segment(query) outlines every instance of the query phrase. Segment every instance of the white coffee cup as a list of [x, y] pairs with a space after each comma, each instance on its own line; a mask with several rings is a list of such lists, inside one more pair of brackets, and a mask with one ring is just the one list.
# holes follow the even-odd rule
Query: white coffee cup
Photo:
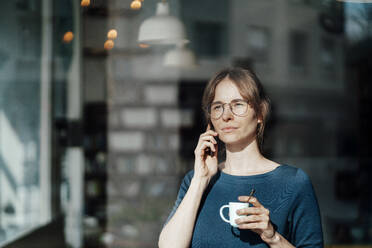
[[[235, 221], [237, 219], [243, 217], [236, 213], [237, 210], [250, 207], [248, 203], [240, 202], [229, 202], [229, 205], [223, 205], [220, 209], [220, 216], [225, 222], [230, 223], [231, 226], [236, 227], [238, 226]], [[223, 214], [223, 209], [225, 208], [229, 208], [229, 220], [225, 218], [225, 217]]]

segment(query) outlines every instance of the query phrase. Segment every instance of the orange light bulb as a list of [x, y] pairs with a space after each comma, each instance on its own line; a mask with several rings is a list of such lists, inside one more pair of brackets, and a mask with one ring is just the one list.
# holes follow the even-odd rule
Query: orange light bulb
[[117, 31], [115, 29], [111, 29], [107, 34], [108, 39], [109, 39], [113, 40], [117, 38]]
[[65, 43], [69, 43], [73, 40], [74, 36], [73, 32], [69, 31], [65, 33], [63, 37], [63, 42]]
[[149, 46], [150, 45], [143, 43], [141, 43], [137, 45], [141, 48], [148, 48]]
[[104, 44], [104, 48], [105, 50], [109, 50], [113, 49], [114, 45], [114, 42], [111, 40], [107, 40]]
[[86, 7], [90, 5], [90, 0], [82, 0], [81, 2], [81, 6], [84, 7]]
[[136, 10], [140, 9], [142, 5], [140, 1], [138, 0], [134, 0], [133, 2], [132, 0], [131, 6], [130, 4], [131, 9]]

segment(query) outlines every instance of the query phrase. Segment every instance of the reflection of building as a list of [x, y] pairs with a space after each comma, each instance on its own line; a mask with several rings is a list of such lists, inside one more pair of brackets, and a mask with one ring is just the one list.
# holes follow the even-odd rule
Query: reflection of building
[[[20, 195], [16, 194], [19, 189], [19, 184], [23, 184], [24, 178], [24, 163], [25, 155], [23, 145], [14, 129], [12, 127], [3, 112], [0, 112], [0, 134], [2, 143], [0, 147], [1, 151], [1, 177], [0, 181], [1, 185], [0, 188], [3, 190], [0, 199], [1, 209], [7, 209], [1, 217], [1, 227], [18, 226], [23, 226], [25, 218], [24, 214], [22, 210], [24, 207], [24, 194]], [[14, 156], [14, 151], [17, 151], [17, 156]]]
[[[267, 88], [272, 98], [274, 108], [272, 128], [268, 130], [267, 144], [271, 156], [282, 162], [291, 163], [304, 169], [312, 177], [318, 196], [322, 213], [326, 242], [335, 241], [334, 231], [340, 223], [352, 223], [356, 221], [358, 213], [358, 205], [344, 200], [342, 195], [335, 194], [342, 182], [338, 175], [343, 171], [349, 172], [351, 178], [358, 168], [358, 162], [356, 157], [356, 125], [355, 121], [356, 97], [350, 94], [350, 86], [346, 84], [344, 64], [345, 59], [344, 40], [342, 35], [328, 32], [319, 22], [319, 17], [323, 14], [323, 10], [301, 4], [292, 4], [288, 1], [265, 2], [259, 1], [254, 2], [235, 1], [230, 12], [233, 20], [233, 43], [231, 47], [234, 57], [238, 57], [242, 54], [248, 54], [247, 59], [251, 61]], [[240, 34], [244, 34], [243, 42]]]
[[[354, 118], [354, 101], [344, 77], [344, 40], [342, 35], [329, 33], [318, 23], [322, 10], [321, 6], [308, 5], [293, 1], [220, 1], [218, 5], [211, 1], [195, 1], [179, 2], [179, 14], [185, 23], [191, 40], [191, 46], [197, 53], [201, 67], [191, 70], [170, 70], [162, 66], [163, 50], [154, 48], [145, 50], [136, 47], [136, 32], [132, 29], [143, 20], [143, 16], [153, 15], [149, 11], [155, 9], [148, 6], [138, 15], [131, 14], [118, 16], [114, 12], [109, 18], [109, 23], [120, 26], [119, 37], [124, 37], [104, 59], [92, 56], [86, 59], [86, 73], [90, 79], [87, 83], [96, 85], [106, 80], [109, 105], [109, 162], [107, 230], [122, 242], [156, 242], [158, 229], [174, 201], [180, 175], [192, 166], [193, 145], [202, 127], [200, 109], [196, 104], [205, 83], [214, 72], [222, 67], [235, 64], [254, 66], [272, 98], [274, 110], [271, 127], [268, 131], [266, 146], [271, 157], [281, 162], [291, 163], [306, 170], [313, 179], [323, 212], [327, 242], [331, 240], [332, 226], [328, 224], [335, 219], [347, 221], [354, 219], [357, 213], [356, 204], [341, 202], [334, 194], [337, 189], [336, 175], [342, 170], [355, 170], [358, 162], [351, 157], [355, 155], [353, 135], [355, 131]], [[91, 44], [89, 38], [97, 29], [86, 26], [86, 44]], [[139, 238], [142, 228], [151, 233], [145, 240]], [[103, 92], [88, 88], [88, 96]], [[106, 68], [98, 65], [106, 61]], [[96, 100], [105, 100], [104, 95]], [[88, 69], [92, 66], [98, 70]], [[95, 21], [100, 21], [96, 15]]]
[[[155, 247], [160, 229], [174, 202], [181, 177], [185, 171], [193, 167], [193, 151], [198, 137], [205, 127], [200, 109], [201, 94], [206, 82], [214, 72], [228, 65], [251, 66], [257, 71], [273, 101], [273, 115], [267, 130], [266, 146], [268, 155], [279, 162], [291, 164], [303, 168], [312, 178], [321, 206], [327, 243], [344, 242], [338, 235], [349, 232], [358, 233], [360, 226], [355, 220], [357, 215], [366, 212], [369, 203], [356, 204], [361, 195], [366, 196], [371, 191], [365, 190], [357, 195], [356, 181], [368, 181], [368, 177], [359, 177], [357, 153], [368, 154], [369, 132], [357, 131], [357, 127], [368, 129], [370, 121], [356, 121], [369, 115], [369, 95], [360, 89], [368, 89], [369, 71], [368, 62], [356, 56], [352, 69], [345, 70], [346, 58], [344, 36], [340, 33], [338, 19], [331, 19], [340, 12], [317, 1], [285, 0], [237, 0], [169, 1], [172, 14], [180, 17], [186, 25], [191, 47], [198, 57], [200, 66], [193, 69], [171, 69], [163, 66], [163, 56], [169, 47], [139, 48], [137, 44], [138, 28], [143, 19], [154, 14], [156, 1], [146, 1], [140, 11], [129, 10], [129, 1], [117, 0], [95, 0], [87, 7], [77, 9], [78, 1], [54, 1], [53, 28], [43, 19], [43, 25], [53, 29], [53, 54], [45, 54], [53, 61], [52, 78], [56, 124], [53, 144], [53, 182], [63, 180], [61, 201], [69, 215], [66, 221], [67, 240], [79, 245], [81, 236], [85, 238], [84, 247], [98, 246], [105, 242], [107, 247]], [[0, 116], [0, 211], [0, 226], [21, 225], [37, 216], [40, 199], [47, 201], [34, 185], [38, 185], [39, 146], [36, 132], [25, 127], [39, 128], [37, 107], [33, 111], [15, 112], [30, 119], [30, 123], [15, 122], [10, 113]], [[35, 9], [36, 3], [51, 3], [47, 0], [39, 1], [17, 0], [11, 8], [19, 8], [16, 18], [9, 18], [15, 11], [2, 12], [11, 25], [1, 28], [8, 34], [11, 26], [20, 28], [18, 40], [6, 35], [7, 45], [17, 47], [18, 54], [12, 55], [8, 50], [0, 48], [0, 73], [6, 84], [0, 83], [0, 93], [12, 99], [22, 99], [22, 105], [39, 106], [34, 102], [40, 90], [28, 81], [39, 83], [40, 61], [40, 25], [39, 14]], [[83, 124], [75, 114], [72, 121], [66, 120], [69, 111], [79, 112], [79, 83], [79, 37], [82, 36]], [[111, 50], [104, 50], [103, 45], [107, 39], [107, 31], [114, 28], [119, 32]], [[52, 185], [53, 207], [58, 214], [58, 185]], [[6, 106], [18, 109], [8, 98], [0, 98], [0, 111]], [[74, 30], [73, 41], [62, 43], [61, 39], [67, 30]], [[84, 147], [84, 171], [71, 157], [81, 160], [79, 148]], [[353, 85], [355, 74], [360, 85], [359, 97]], [[82, 31], [77, 30], [79, 13], [82, 13]], [[16, 150], [20, 153], [9, 160], [9, 150]], [[14, 95], [3, 89], [17, 85]], [[63, 162], [66, 146], [74, 146]], [[15, 141], [14, 149], [2, 139]], [[85, 221], [79, 221], [82, 214]], [[15, 211], [17, 218], [11, 216]]]
[[[216, 11], [206, 11], [202, 14], [196, 15], [185, 11], [184, 15], [189, 27], [193, 27], [195, 23], [202, 22], [216, 26], [227, 27], [222, 35], [210, 28], [210, 32], [215, 35], [215, 40], [219, 37], [228, 37], [228, 54], [222, 48], [214, 54], [215, 60], [227, 56], [230, 64], [253, 67], [261, 78], [273, 102], [273, 117], [267, 133], [266, 146], [271, 157], [281, 162], [291, 163], [306, 170], [312, 178], [317, 191], [324, 220], [326, 242], [332, 241], [331, 233], [335, 227], [334, 221], [349, 223], [355, 221], [358, 214], [357, 204], [343, 201], [342, 196], [336, 195], [340, 182], [337, 178], [342, 171], [349, 171], [352, 176], [358, 168], [358, 162], [356, 157], [356, 124], [355, 120], [356, 96], [349, 93], [352, 86], [346, 85], [344, 64], [345, 58], [345, 41], [342, 34], [334, 32], [332, 33], [321, 24], [320, 17], [326, 16], [329, 10], [321, 6], [308, 5], [293, 1], [249, 1], [237, 0], [231, 2], [227, 11], [224, 5], [215, 7]], [[219, 16], [229, 16], [228, 22], [214, 18], [215, 13]], [[193, 78], [188, 71], [188, 77]], [[194, 28], [195, 35], [199, 35]]]
[[35, 147], [31, 142], [28, 147], [23, 143], [18, 134], [14, 129], [6, 115], [0, 111], [0, 172], [0, 186], [1, 190], [0, 199], [0, 207], [1, 211], [0, 220], [0, 227], [6, 230], [10, 230], [14, 231], [23, 228], [28, 228], [38, 223], [40, 195], [39, 190], [34, 183], [36, 179], [36, 174], [31, 172], [35, 165]]
[[1, 3], [2, 21], [0, 27], [1, 33], [3, 33], [0, 51], [2, 61], [0, 67], [0, 197], [0, 243], [24, 230], [34, 226], [40, 224], [40, 204], [41, 194], [39, 186], [39, 158], [40, 154], [39, 145], [39, 107], [40, 101], [39, 97], [40, 47], [40, 17], [41, 13], [38, 9], [38, 3], [23, 4], [18, 0], [18, 4], [12, 3]]

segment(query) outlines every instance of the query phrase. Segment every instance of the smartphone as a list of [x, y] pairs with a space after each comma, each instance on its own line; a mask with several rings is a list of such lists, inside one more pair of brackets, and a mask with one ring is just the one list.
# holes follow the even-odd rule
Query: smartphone
[[[205, 150], [205, 154], [206, 154], [213, 157], [215, 154], [214, 155], [215, 151], [214, 153], [208, 146]], [[216, 136], [214, 136], [215, 140], [216, 140], [217, 144], [213, 145], [215, 146], [215, 149], [217, 149], [218, 143], [218, 137]], [[214, 130], [213, 124], [209, 121], [209, 124], [211, 128], [211, 130]]]

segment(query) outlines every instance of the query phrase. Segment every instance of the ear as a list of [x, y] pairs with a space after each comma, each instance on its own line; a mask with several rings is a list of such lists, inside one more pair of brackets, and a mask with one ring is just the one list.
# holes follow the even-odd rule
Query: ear
[[256, 112], [257, 123], [262, 123], [262, 120], [263, 118], [261, 114], [257, 114]]

